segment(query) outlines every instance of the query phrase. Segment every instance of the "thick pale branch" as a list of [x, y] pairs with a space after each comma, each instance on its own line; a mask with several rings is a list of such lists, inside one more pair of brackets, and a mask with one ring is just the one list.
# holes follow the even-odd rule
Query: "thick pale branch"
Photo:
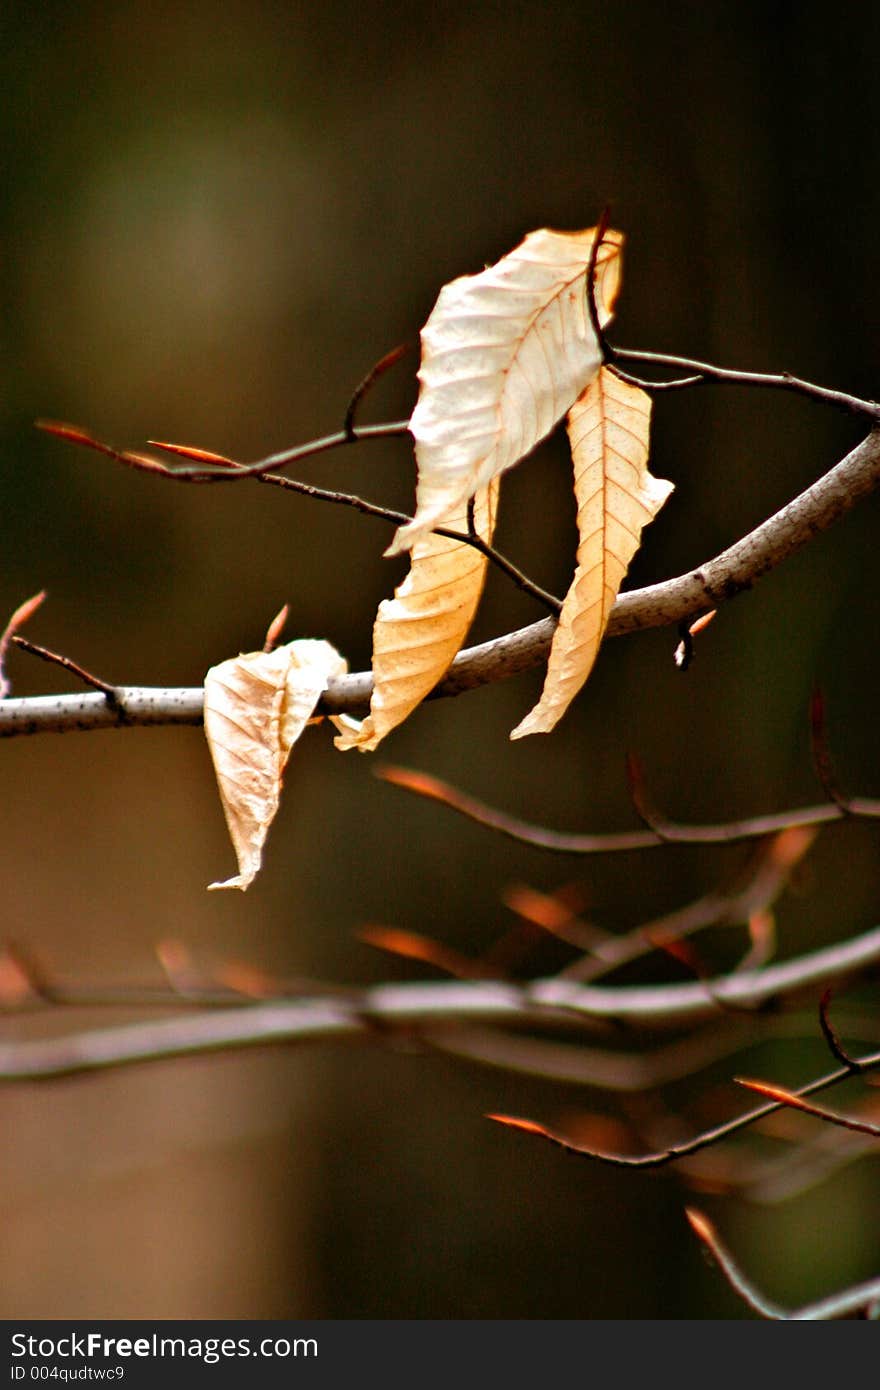
[[[874, 430], [857, 447], [812, 486], [733, 546], [689, 573], [649, 587], [620, 595], [606, 630], [611, 637], [679, 623], [735, 597], [839, 519], [880, 482], [880, 432]], [[101, 694], [0, 700], [0, 736], [146, 724], [198, 724], [201, 720], [201, 689], [120, 688], [115, 710]], [[549, 618], [460, 653], [433, 694], [447, 697], [484, 684], [493, 683], [540, 664], [548, 653], [556, 620]], [[359, 712], [368, 706], [372, 683], [370, 673], [360, 672], [332, 681], [321, 705], [326, 713]]]
[[835, 983], [880, 962], [880, 927], [857, 938], [778, 965], [693, 984], [619, 987], [589, 986], [556, 977], [518, 985], [499, 981], [460, 981], [377, 985], [361, 992], [248, 1005], [46, 1039], [7, 1043], [0, 1047], [0, 1081], [47, 1078], [167, 1058], [258, 1045], [385, 1036], [396, 1031], [433, 1030], [446, 1023], [566, 1026], [608, 1023], [657, 1028], [695, 1025], [718, 1016], [723, 1008], [758, 1009]]
[[48, 732], [90, 731], [96, 729], [129, 726], [174, 725], [201, 725], [203, 721], [203, 688], [116, 687], [116, 704], [102, 694], [93, 692], [65, 695], [50, 695], [0, 701], [0, 737]]

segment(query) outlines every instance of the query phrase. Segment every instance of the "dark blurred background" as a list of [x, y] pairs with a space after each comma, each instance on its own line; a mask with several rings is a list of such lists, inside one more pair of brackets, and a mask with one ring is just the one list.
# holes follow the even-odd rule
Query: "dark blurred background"
[[[72, 420], [123, 447], [172, 438], [248, 459], [339, 427], [351, 389], [378, 356], [419, 331], [443, 282], [498, 258], [534, 227], [589, 227], [606, 203], [627, 239], [615, 342], [803, 376], [866, 396], [878, 393], [879, 7], [781, 3], [292, 3], [11, 3], [0, 15], [2, 304], [1, 615], [43, 587], [50, 597], [27, 633], [120, 684], [196, 685], [213, 662], [256, 647], [283, 601], [291, 605], [289, 636], [326, 636], [363, 670], [376, 605], [402, 574], [385, 524], [259, 487], [183, 488], [129, 472], [32, 430], [37, 416]], [[561, 1122], [585, 1111], [618, 1114], [615, 1098], [377, 1044], [186, 1061], [3, 1092], [0, 1317], [674, 1318], [745, 1315], [686, 1231], [676, 1175], [607, 1171], [488, 1125], [487, 1109]], [[688, 849], [576, 862], [517, 847], [374, 779], [371, 759], [335, 753], [325, 730], [311, 731], [295, 754], [261, 878], [246, 896], [204, 892], [234, 868], [201, 731], [164, 729], [5, 741], [0, 747], [3, 929], [66, 980], [160, 982], [156, 941], [176, 937], [204, 964], [235, 958], [276, 974], [347, 983], [430, 976], [427, 969], [384, 958], [355, 938], [367, 922], [423, 931], [476, 954], [513, 924], [499, 896], [512, 881], [548, 891], [573, 882], [598, 922], [621, 930], [706, 891], [743, 862], [748, 852]], [[815, 681], [826, 691], [835, 754], [853, 790], [876, 791], [877, 502], [871, 501], [717, 618], [687, 676], [675, 671], [670, 630], [609, 643], [583, 696], [554, 735], [510, 744], [507, 735], [538, 693], [540, 673], [419, 711], [377, 755], [432, 771], [515, 812], [557, 827], [611, 830], [634, 825], [623, 768], [627, 749], [642, 754], [656, 800], [680, 818], [726, 818], [820, 799], [809, 764], [806, 707]], [[681, 572], [725, 547], [821, 474], [860, 438], [857, 423], [783, 395], [706, 388], [657, 402], [652, 471], [677, 485], [630, 573], [634, 586]], [[879, 1272], [875, 1167], [867, 1160], [783, 1207], [700, 1198], [766, 1292], [793, 1303]], [[875, 831], [845, 825], [825, 832], [779, 912], [780, 951], [789, 955], [873, 926], [880, 880]], [[498, 542], [538, 580], [562, 593], [572, 564], [575, 528], [564, 442], [554, 439], [504, 482]], [[396, 439], [314, 460], [300, 475], [406, 509], [414, 495], [411, 450]], [[494, 574], [474, 634], [482, 639], [542, 615]], [[415, 352], [369, 398], [364, 419], [405, 418], [415, 400]], [[751, 1065], [790, 1082], [826, 1067], [820, 1046], [779, 1045]], [[16, 696], [75, 687], [66, 676], [17, 653], [9, 661]]]

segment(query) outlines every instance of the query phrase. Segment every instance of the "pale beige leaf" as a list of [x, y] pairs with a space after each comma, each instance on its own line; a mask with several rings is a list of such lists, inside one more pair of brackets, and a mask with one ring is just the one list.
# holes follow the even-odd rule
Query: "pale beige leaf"
[[[374, 685], [369, 715], [362, 721], [342, 719], [336, 722], [341, 731], [335, 741], [338, 748], [372, 751], [392, 729], [401, 723], [441, 679], [464, 641], [479, 601], [485, 577], [486, 559], [472, 546], [430, 532], [420, 537], [413, 546], [409, 573], [395, 591], [394, 598], [381, 602], [374, 625], [372, 658]], [[497, 480], [487, 489], [483, 489], [475, 500], [474, 517], [478, 535], [490, 543], [494, 529], [498, 486]], [[443, 522], [448, 529], [467, 532], [467, 502]]]
[[224, 813], [238, 863], [239, 875], [224, 882], [211, 883], [210, 888], [248, 888], [259, 870], [265, 839], [280, 802], [283, 772], [291, 749], [308, 722], [329, 679], [347, 672], [347, 663], [328, 642], [302, 638], [268, 652], [247, 653], [213, 666], [206, 675], [204, 689], [204, 727], [215, 769]]
[[543, 691], [539, 702], [511, 734], [512, 739], [553, 729], [589, 676], [624, 575], [640, 544], [642, 528], [654, 518], [673, 490], [673, 483], [652, 476], [647, 469], [651, 402], [645, 392], [622, 381], [605, 367], [572, 408], [567, 423], [574, 464], [579, 539], [576, 572], [564, 602], [551, 647]]
[[[410, 422], [418, 469], [416, 515], [398, 530], [387, 554], [409, 548], [434, 525], [443, 524], [493, 478], [513, 466], [555, 427], [600, 368], [600, 348], [590, 322], [586, 296], [586, 276], [596, 229], [567, 233], [543, 229], [529, 234], [517, 248], [481, 273], [459, 278], [444, 286], [421, 335], [420, 394]], [[596, 301], [601, 321], [609, 319], [617, 291], [622, 236], [607, 231], [597, 258]]]

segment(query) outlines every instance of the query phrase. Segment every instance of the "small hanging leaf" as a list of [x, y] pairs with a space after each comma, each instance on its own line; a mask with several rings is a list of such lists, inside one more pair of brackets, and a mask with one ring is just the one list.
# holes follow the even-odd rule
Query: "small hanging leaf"
[[248, 888], [260, 869], [263, 844], [280, 802], [283, 772], [291, 749], [308, 722], [330, 678], [346, 673], [348, 664], [330, 644], [322, 640], [300, 639], [270, 651], [244, 654], [211, 667], [205, 678], [204, 723], [226, 820], [238, 861], [239, 875], [226, 881], [209, 884], [209, 888]]
[[[442, 524], [494, 478], [514, 465], [554, 428], [598, 371], [602, 355], [589, 318], [585, 284], [596, 228], [570, 234], [544, 229], [529, 234], [517, 248], [481, 273], [458, 278], [444, 287], [421, 334], [420, 396], [410, 422], [418, 468], [417, 503], [415, 518], [397, 531], [388, 555], [410, 547], [434, 525]], [[621, 233], [607, 231], [597, 258], [595, 297], [602, 323], [610, 317], [619, 282]]]
[[569, 412], [567, 424], [574, 463], [578, 533], [577, 568], [564, 602], [552, 643], [543, 691], [539, 702], [511, 734], [512, 739], [552, 730], [588, 677], [626, 570], [640, 545], [642, 528], [655, 517], [673, 490], [673, 483], [655, 478], [647, 470], [651, 401], [643, 390], [625, 383], [604, 367]]
[[[369, 715], [361, 722], [344, 716], [334, 721], [341, 731], [335, 741], [337, 748], [372, 751], [391, 730], [401, 724], [444, 675], [466, 637], [482, 592], [487, 562], [477, 549], [465, 543], [429, 532], [418, 538], [413, 547], [409, 572], [391, 598], [380, 603], [373, 631], [373, 690]], [[479, 494], [474, 510], [474, 524], [481, 539], [491, 542], [495, 522], [498, 480]], [[443, 523], [448, 529], [467, 532], [467, 502]]]

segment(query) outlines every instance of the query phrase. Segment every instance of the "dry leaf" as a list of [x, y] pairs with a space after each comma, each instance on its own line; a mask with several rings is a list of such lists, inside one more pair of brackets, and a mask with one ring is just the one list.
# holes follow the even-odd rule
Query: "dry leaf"
[[204, 724], [218, 782], [224, 813], [239, 865], [239, 875], [224, 882], [211, 883], [210, 888], [247, 888], [259, 871], [263, 844], [279, 805], [284, 769], [291, 749], [308, 722], [329, 679], [347, 672], [347, 663], [327, 641], [300, 639], [274, 650], [241, 655], [211, 668], [205, 677]]
[[[487, 561], [474, 547], [430, 532], [415, 541], [409, 572], [392, 597], [380, 604], [374, 626], [372, 660], [374, 683], [369, 716], [361, 722], [344, 716], [334, 721], [341, 731], [335, 741], [338, 749], [372, 751], [392, 729], [402, 722], [442, 678], [463, 642], [481, 596]], [[497, 480], [478, 496], [474, 510], [475, 527], [482, 540], [491, 541], [495, 520], [498, 485]], [[467, 503], [443, 523], [450, 529], [467, 532]]]
[[[414, 520], [399, 529], [387, 553], [392, 554], [410, 547], [435, 525], [442, 524], [494, 478], [514, 465], [556, 426], [600, 368], [600, 349], [589, 318], [585, 281], [596, 229], [567, 234], [543, 229], [529, 234], [517, 248], [481, 273], [458, 278], [443, 288], [421, 335], [420, 395], [410, 423], [418, 467], [417, 504]], [[619, 280], [621, 234], [607, 231], [597, 259], [595, 298], [602, 322], [610, 318]]]
[[644, 391], [623, 382], [605, 367], [572, 408], [567, 422], [574, 463], [578, 532], [577, 569], [563, 605], [551, 648], [543, 691], [539, 702], [511, 734], [513, 740], [537, 732], [550, 732], [588, 677], [626, 570], [640, 544], [642, 528], [654, 518], [673, 490], [673, 483], [653, 477], [647, 470], [651, 401]]

